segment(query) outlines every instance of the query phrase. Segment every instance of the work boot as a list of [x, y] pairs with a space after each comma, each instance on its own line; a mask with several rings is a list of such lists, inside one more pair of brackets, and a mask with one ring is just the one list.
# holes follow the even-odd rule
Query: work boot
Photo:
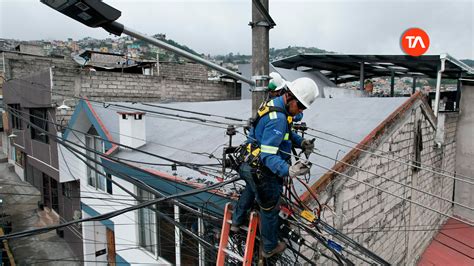
[[272, 251], [268, 252], [264, 252], [263, 255], [264, 258], [269, 258], [277, 254], [281, 253], [285, 250], [287, 246], [285, 242], [279, 241], [277, 245]]

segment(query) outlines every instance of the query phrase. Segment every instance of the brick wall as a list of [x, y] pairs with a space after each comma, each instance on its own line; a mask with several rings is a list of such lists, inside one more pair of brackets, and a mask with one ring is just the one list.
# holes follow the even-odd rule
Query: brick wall
[[62, 67], [74, 68], [78, 68], [78, 65], [73, 60], [69, 58], [57, 57], [48, 57], [31, 55], [19, 53], [11, 52], [2, 52], [5, 59], [5, 75], [7, 79], [15, 78], [19, 78], [29, 76], [48, 69], [53, 66]]
[[208, 80], [208, 72], [207, 68], [203, 65], [194, 63], [171, 63], [165, 62], [160, 64], [160, 76], [171, 79], [187, 79], [196, 80], [194, 79], [203, 80]]
[[[111, 101], [164, 102], [189, 101], [206, 101], [239, 99], [234, 82], [221, 82], [195, 79], [177, 78], [172, 79], [159, 76], [152, 76], [111, 72], [88, 72], [77, 69], [59, 68], [53, 68], [53, 90], [63, 95], [53, 94], [52, 99], [53, 103], [61, 104], [63, 99], [71, 99], [75, 96], [87, 97], [92, 100], [103, 101]], [[70, 101], [66, 104], [74, 106], [73, 102]], [[66, 117], [72, 114], [73, 109], [71, 109]]]
[[[60, 105], [64, 99], [73, 99], [73, 96], [85, 96], [92, 100], [103, 101], [126, 101], [149, 102], [196, 101], [207, 101], [240, 99], [240, 85], [232, 82], [208, 81], [207, 76], [207, 68], [199, 64], [191, 63], [160, 63], [160, 76], [149, 76], [145, 75], [98, 71], [92, 72], [82, 70], [71, 58], [37, 56], [11, 52], [4, 52], [6, 71], [5, 75], [7, 79], [27, 77], [42, 72], [47, 71], [53, 66], [53, 91], [61, 94], [52, 94], [51, 102]], [[58, 120], [65, 124], [75, 108], [72, 108], [65, 116], [58, 113]], [[74, 101], [67, 101], [67, 105], [75, 107]], [[45, 90], [50, 88], [39, 88]]]
[[[373, 155], [362, 153], [360, 157], [350, 163], [361, 169], [349, 167], [343, 172], [359, 181], [353, 180], [341, 175], [337, 176], [326, 186], [320, 189], [319, 197], [335, 210], [335, 214], [326, 211], [323, 217], [328, 222], [347, 235], [394, 265], [406, 264], [411, 265], [415, 264], [441, 225], [446, 221], [446, 217], [371, 187], [358, 181], [364, 182], [394, 194], [451, 215], [451, 204], [413, 189], [391, 182], [395, 181], [442, 197], [451, 200], [452, 196], [453, 180], [431, 172], [427, 170], [415, 170], [412, 166]], [[372, 142], [372, 151], [378, 154], [382, 151], [385, 157], [392, 158], [392, 155], [398, 156], [397, 160], [404, 162], [415, 159], [415, 136], [419, 122], [421, 126], [422, 144], [421, 157], [421, 164], [454, 172], [454, 157], [456, 148], [454, 138], [457, 118], [456, 114], [449, 114], [446, 120], [446, 144], [441, 148], [436, 147], [435, 140], [435, 120], [431, 119], [426, 115], [430, 112], [421, 100], [417, 100], [411, 108], [405, 111], [404, 115], [399, 117], [396, 122], [389, 125], [385, 132]], [[324, 258], [320, 258], [320, 263], [327, 263]], [[365, 263], [352, 257], [359, 264]]]

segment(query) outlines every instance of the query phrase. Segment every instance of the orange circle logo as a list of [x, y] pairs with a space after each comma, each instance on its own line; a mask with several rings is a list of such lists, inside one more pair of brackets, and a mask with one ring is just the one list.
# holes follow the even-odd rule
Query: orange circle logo
[[402, 50], [407, 54], [413, 56], [419, 56], [425, 53], [428, 49], [430, 44], [430, 40], [428, 34], [423, 30], [419, 28], [410, 28], [403, 33], [400, 41]]

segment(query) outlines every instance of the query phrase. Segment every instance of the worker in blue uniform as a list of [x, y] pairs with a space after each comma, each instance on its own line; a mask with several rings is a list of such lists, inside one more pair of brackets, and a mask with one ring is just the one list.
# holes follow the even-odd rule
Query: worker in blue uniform
[[[283, 79], [279, 73], [276, 72], [272, 72], [269, 74], [270, 78], [268, 86], [269, 99], [272, 99], [282, 95], [286, 90], [287, 88], [287, 81]], [[303, 118], [303, 113], [301, 112], [299, 113], [293, 117], [293, 122], [300, 122]]]
[[306, 140], [291, 130], [292, 118], [300, 113], [311, 105], [319, 94], [318, 88], [315, 82], [308, 78], [299, 78], [292, 82], [285, 83], [288, 89], [280, 96], [269, 101], [260, 108], [257, 117], [249, 134], [247, 142], [247, 148], [248, 155], [239, 168], [239, 174], [246, 181], [246, 185], [234, 209], [231, 230], [238, 231], [256, 199], [260, 209], [260, 230], [263, 243], [264, 257], [268, 258], [285, 250], [287, 245], [278, 239], [278, 219], [280, 199], [284, 178], [304, 175], [309, 172], [310, 166], [300, 161], [290, 166], [291, 161], [290, 154], [292, 145], [302, 149], [306, 154], [310, 154], [315, 147], [312, 141]]

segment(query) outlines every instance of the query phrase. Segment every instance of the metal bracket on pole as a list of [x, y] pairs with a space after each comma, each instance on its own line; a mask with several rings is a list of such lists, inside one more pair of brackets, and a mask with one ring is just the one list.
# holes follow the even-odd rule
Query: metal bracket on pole
[[272, 26], [266, 21], [259, 21], [257, 22], [249, 22], [249, 24], [248, 25], [252, 27], [250, 28], [259, 27], [267, 27], [272, 28]]
[[267, 91], [268, 89], [268, 81], [270, 80], [270, 76], [262, 75], [258, 76], [252, 76], [252, 81], [254, 81], [255, 86], [251, 87], [251, 91], [253, 92], [258, 91]]
[[[263, 17], [265, 18], [266, 22], [266, 27], [272, 28], [277, 25], [276, 24], [268, 12], [268, 10], [264, 7], [260, 1], [261, 0], [253, 0], [252, 2]], [[254, 25], [258, 26], [262, 26], [264, 25], [259, 25], [260, 22], [255, 23], [251, 22], [249, 25], [253, 27]]]

